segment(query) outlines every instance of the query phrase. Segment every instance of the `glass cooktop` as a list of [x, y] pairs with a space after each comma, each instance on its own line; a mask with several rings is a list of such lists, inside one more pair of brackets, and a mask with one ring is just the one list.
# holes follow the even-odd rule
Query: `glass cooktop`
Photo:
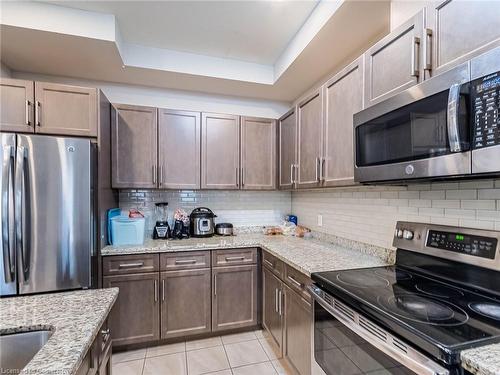
[[500, 341], [500, 300], [492, 297], [481, 294], [413, 272], [399, 266], [389, 266], [372, 268], [314, 273], [312, 277], [318, 286], [333, 296], [342, 299], [361, 313], [388, 326], [401, 336], [429, 351], [432, 346], [437, 346], [449, 353], [457, 349], [462, 349], [476, 343], [486, 341]]

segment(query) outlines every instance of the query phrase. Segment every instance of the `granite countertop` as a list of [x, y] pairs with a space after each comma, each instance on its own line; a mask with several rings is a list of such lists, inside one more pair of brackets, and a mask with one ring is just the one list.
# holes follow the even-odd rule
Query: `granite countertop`
[[467, 370], [476, 375], [500, 375], [500, 343], [462, 351], [461, 356], [462, 366]]
[[118, 296], [118, 288], [111, 288], [107, 289], [97, 289], [38, 295], [6, 298], [0, 300], [0, 334], [5, 334], [49, 329], [53, 333], [47, 342], [22, 371], [21, 374], [61, 374], [70, 375], [76, 373], [84, 357], [97, 335], [99, 329], [105, 320]]
[[261, 247], [291, 266], [309, 276], [314, 272], [381, 266], [393, 263], [392, 251], [383, 249], [353, 241], [341, 244], [314, 239], [307, 239], [284, 235], [267, 236], [263, 234], [239, 234], [235, 236], [202, 238], [194, 238], [179, 240], [146, 240], [143, 245], [127, 246], [108, 246], [101, 250], [101, 254], [105, 256], [114, 255], [188, 251], [230, 248]]

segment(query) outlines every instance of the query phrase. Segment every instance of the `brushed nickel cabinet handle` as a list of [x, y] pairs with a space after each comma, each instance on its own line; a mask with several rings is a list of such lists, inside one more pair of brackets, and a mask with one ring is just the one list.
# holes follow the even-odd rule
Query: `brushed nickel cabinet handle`
[[319, 159], [321, 158], [317, 157], [315, 159], [315, 179], [318, 183], [320, 181], [319, 172], [318, 174]]
[[32, 103], [28, 100], [26, 100], [25, 107], [25, 121], [26, 125], [30, 126], [31, 125], [29, 117], [29, 108], [31, 104]]
[[410, 76], [415, 77], [419, 77], [418, 56], [418, 50], [420, 43], [420, 38], [415, 36], [412, 40], [411, 57], [411, 67]]
[[293, 277], [291, 276], [287, 276], [288, 280], [292, 282], [292, 284], [299, 288], [302, 288], [303, 286], [303, 284], [298, 281]]
[[244, 168], [242, 166], [241, 171], [241, 186], [243, 187], [245, 184], [244, 172]]
[[217, 278], [216, 276], [218, 275], [214, 274], [214, 296], [218, 295], [217, 294]]
[[157, 302], [158, 300], [158, 284], [157, 280], [154, 280], [154, 302]]
[[236, 167], [236, 186], [239, 187], [239, 169], [240, 168]]
[[234, 257], [225, 257], [225, 260], [228, 262], [237, 261], [241, 261], [245, 260], [245, 257], [243, 256], [236, 256]]
[[152, 168], [152, 176], [153, 184], [156, 185], [157, 181], [157, 169], [156, 165], [153, 165]]
[[165, 301], [165, 279], [162, 279], [162, 301]]
[[281, 317], [282, 313], [282, 309], [283, 299], [282, 293], [283, 294], [282, 290], [280, 288], [278, 295], [278, 312]]
[[426, 70], [430, 71], [432, 68], [432, 39], [433, 33], [432, 29], [426, 28], [424, 32], [425, 32], [424, 56], [423, 61], [424, 59], [424, 70]]
[[270, 261], [266, 259], [263, 259], [264, 263], [268, 264], [270, 267], [274, 269], [275, 267], [275, 265]]
[[275, 312], [278, 313], [279, 313], [278, 300], [278, 290], [279, 289], [275, 288]]
[[40, 117], [40, 109], [41, 105], [40, 101], [36, 101], [35, 104], [35, 122], [36, 126], [41, 126]]
[[159, 185], [161, 186], [163, 183], [163, 165], [160, 165], [159, 170]]
[[290, 182], [293, 186], [294, 181], [293, 177], [294, 173], [294, 164], [291, 164], [290, 167]]
[[320, 171], [321, 181], [326, 181], [326, 173], [325, 168], [326, 158], [321, 158], [320, 167]]
[[194, 259], [190, 259], [188, 260], [175, 260], [175, 264], [180, 264], [178, 265], [187, 264], [195, 264], [197, 261]]
[[119, 264], [119, 268], [131, 268], [140, 267], [144, 266], [144, 262], [139, 262], [135, 263], [121, 263]]

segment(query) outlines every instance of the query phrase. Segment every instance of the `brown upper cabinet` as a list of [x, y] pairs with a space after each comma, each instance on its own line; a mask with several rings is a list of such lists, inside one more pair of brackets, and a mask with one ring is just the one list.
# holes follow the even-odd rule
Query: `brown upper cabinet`
[[321, 179], [322, 142], [323, 122], [323, 93], [321, 87], [305, 98], [297, 105], [298, 127], [298, 151], [297, 155], [298, 163], [298, 172], [296, 178], [297, 187], [314, 187], [319, 186]]
[[30, 81], [6, 78], [0, 78], [0, 131], [23, 132], [34, 132], [34, 114], [33, 110], [34, 102], [34, 82]]
[[112, 184], [113, 188], [153, 188], [157, 187], [158, 172], [157, 165], [157, 108], [134, 106], [117, 104], [113, 106], [112, 115]]
[[275, 156], [276, 144], [276, 129], [275, 120], [258, 118], [242, 117], [241, 120], [241, 188], [247, 190], [271, 190], [275, 188], [276, 184], [276, 160]]
[[197, 112], [182, 111], [163, 109], [159, 109], [158, 130], [158, 147], [159, 169], [158, 179], [160, 188], [173, 189], [200, 189], [200, 158], [201, 114]]
[[279, 153], [278, 160], [279, 171], [278, 174], [278, 183], [280, 189], [292, 189], [294, 186], [294, 177], [296, 174], [296, 135], [297, 131], [296, 114], [295, 107], [278, 120]]
[[207, 113], [202, 113], [201, 169], [201, 187], [205, 189], [239, 189], [240, 185], [240, 169], [239, 165], [240, 149], [240, 117], [232, 115]]
[[1, 90], [1, 103], [2, 109], [0, 117], [1, 131], [29, 132], [42, 134], [93, 137], [97, 137], [98, 117], [97, 101], [98, 89], [50, 83], [1, 78], [0, 82]]
[[436, 75], [448, 70], [473, 57], [482, 53], [491, 48], [500, 44], [500, 1], [479, 1], [439, 0], [432, 6], [426, 7], [426, 19], [427, 29], [425, 33], [427, 50], [425, 63], [432, 69], [431, 74]]
[[378, 42], [365, 52], [365, 105], [369, 106], [379, 102], [420, 82], [424, 79], [424, 66], [422, 63], [422, 37], [424, 26], [424, 11], [422, 10], [408, 21], [398, 27], [392, 32]]
[[363, 109], [363, 55], [328, 81], [324, 86], [325, 103], [324, 151], [321, 175], [323, 186], [331, 186], [352, 185], [354, 181], [353, 115]]

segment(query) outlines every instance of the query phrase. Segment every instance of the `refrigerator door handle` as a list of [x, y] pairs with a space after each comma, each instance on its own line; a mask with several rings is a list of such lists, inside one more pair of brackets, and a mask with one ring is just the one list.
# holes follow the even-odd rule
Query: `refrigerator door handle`
[[[17, 253], [20, 260], [24, 281], [27, 282], [29, 278], [29, 266], [30, 262], [29, 255], [26, 251], [27, 245], [25, 240], [23, 237], [23, 199], [25, 204], [25, 208], [27, 209], [29, 205], [29, 201], [23, 196], [26, 189], [25, 173], [25, 163], [27, 148], [19, 146], [17, 148], [15, 177], [15, 185], [14, 200], [16, 244]], [[29, 219], [29, 215], [25, 216]]]
[[14, 146], [4, 146], [2, 158], [2, 173], [1, 200], [2, 240], [2, 251], [5, 279], [7, 283], [15, 281], [15, 266], [13, 248], [13, 242], [10, 238], [11, 228], [10, 229], [9, 210], [9, 205], [13, 174], [14, 160]]

